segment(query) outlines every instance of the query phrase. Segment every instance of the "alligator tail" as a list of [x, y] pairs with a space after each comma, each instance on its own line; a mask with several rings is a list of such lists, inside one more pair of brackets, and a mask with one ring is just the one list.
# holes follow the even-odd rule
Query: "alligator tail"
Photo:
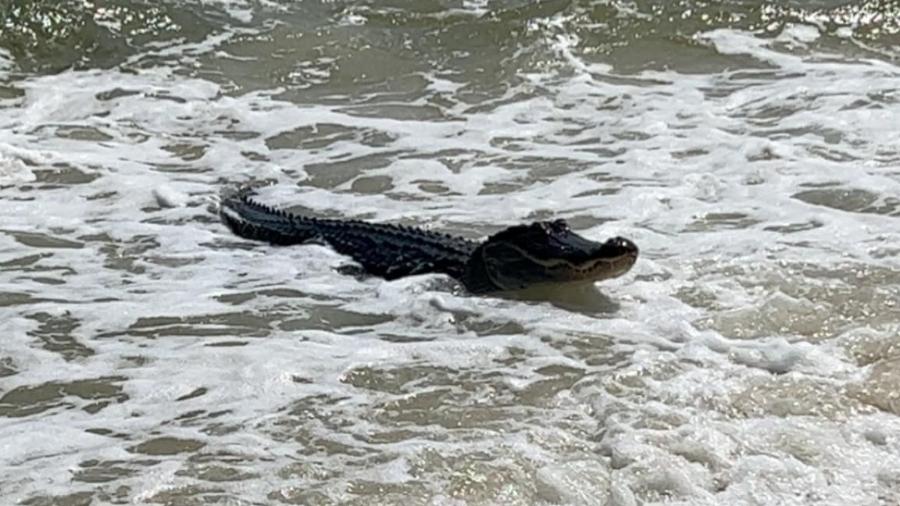
[[253, 188], [245, 188], [234, 195], [224, 198], [221, 205], [220, 214], [223, 221], [235, 234], [246, 239], [262, 241], [278, 245], [293, 245], [312, 241], [319, 238], [320, 234], [314, 219], [294, 215], [286, 211], [263, 205], [251, 199]]

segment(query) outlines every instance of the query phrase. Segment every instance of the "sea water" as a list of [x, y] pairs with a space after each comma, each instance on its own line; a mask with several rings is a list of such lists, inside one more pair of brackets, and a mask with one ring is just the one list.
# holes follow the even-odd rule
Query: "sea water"
[[[900, 107], [900, 7], [897, 2], [621, 1], [303, 2], [223, 0], [117, 1], [10, 2], [0, 12], [0, 247], [0, 489], [3, 504], [53, 505], [120, 504], [749, 505], [900, 505]], [[261, 185], [260, 201], [312, 215], [401, 223], [477, 238], [517, 223], [563, 217], [581, 234], [597, 240], [620, 234], [638, 243], [642, 254], [630, 274], [590, 287], [526, 296], [472, 296], [438, 275], [389, 280], [342, 275], [349, 260], [322, 246], [272, 247], [235, 238], [216, 216], [221, 194], [247, 183]]]

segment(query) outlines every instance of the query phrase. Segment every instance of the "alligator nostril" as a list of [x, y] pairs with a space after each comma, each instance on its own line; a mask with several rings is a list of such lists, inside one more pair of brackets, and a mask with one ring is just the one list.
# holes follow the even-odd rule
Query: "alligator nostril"
[[637, 252], [638, 250], [637, 246], [633, 242], [628, 239], [618, 236], [609, 241], [617, 248], [631, 252]]

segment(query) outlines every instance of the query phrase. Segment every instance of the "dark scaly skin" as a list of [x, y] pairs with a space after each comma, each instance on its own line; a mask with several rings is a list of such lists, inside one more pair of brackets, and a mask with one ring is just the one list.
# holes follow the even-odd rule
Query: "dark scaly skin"
[[[387, 224], [378, 224], [355, 220], [337, 220], [301, 216], [260, 204], [252, 199], [249, 192], [244, 191], [224, 202], [222, 216], [227, 225], [239, 236], [280, 245], [291, 245], [317, 241], [326, 243], [338, 252], [351, 257], [369, 273], [388, 279], [433, 272], [445, 274], [458, 279], [464, 276], [466, 265], [479, 243], [461, 238], [411, 227]], [[229, 210], [239, 215], [239, 219], [231, 214]]]
[[637, 247], [626, 239], [614, 238], [603, 244], [588, 240], [572, 232], [562, 220], [510, 227], [480, 242], [406, 226], [370, 223], [357, 220], [324, 219], [298, 215], [261, 204], [252, 199], [252, 189], [247, 189], [223, 200], [220, 216], [232, 231], [241, 237], [282, 245], [322, 242], [328, 244], [338, 252], [351, 257], [369, 273], [389, 280], [417, 274], [440, 273], [458, 279], [472, 294], [503, 290], [515, 290], [542, 283], [586, 282], [618, 276], [629, 269], [637, 257]]

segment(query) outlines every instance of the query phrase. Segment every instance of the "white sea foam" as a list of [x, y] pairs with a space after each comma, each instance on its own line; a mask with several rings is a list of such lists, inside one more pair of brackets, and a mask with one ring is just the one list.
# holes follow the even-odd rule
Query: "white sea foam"
[[[697, 38], [724, 55], [747, 55], [774, 68], [705, 75], [649, 71], [621, 84], [604, 79], [614, 69], [583, 60], [573, 40], [551, 38], [576, 75], [535, 74], [492, 107], [470, 112], [468, 104], [450, 101], [444, 121], [358, 114], [359, 108], [284, 102], [268, 91], [229, 96], [219, 84], [164, 69], [71, 71], [18, 82], [25, 94], [20, 106], [4, 109], [0, 139], [0, 184], [10, 184], [0, 217], [0, 261], [5, 263], [0, 291], [32, 299], [4, 307], [4, 352], [18, 372], [0, 379], [5, 394], [50, 383], [47, 402], [0, 423], [4, 461], [12, 470], [1, 484], [10, 500], [72, 492], [72, 476], [103, 461], [131, 470], [109, 482], [130, 487], [128, 499], [139, 503], [199, 482], [218, 465], [248, 477], [218, 482], [229, 494], [257, 504], [290, 494], [299, 483], [338, 499], [371, 483], [445, 504], [557, 502], [583, 505], [607, 497], [611, 504], [735, 504], [753, 501], [873, 504], [896, 495], [900, 421], [865, 397], [877, 384], [842, 342], [864, 328], [867, 340], [896, 339], [896, 255], [873, 255], [896, 237], [897, 149], [897, 68], [887, 63], [808, 58], [773, 47], [773, 41], [735, 30], [715, 30]], [[643, 250], [634, 272], [566, 305], [455, 294], [434, 275], [387, 281], [340, 275], [334, 268], [348, 261], [325, 247], [248, 247], [217, 221], [212, 204], [223, 188], [250, 180], [275, 181], [259, 191], [261, 201], [330, 215], [412, 221], [435, 229], [454, 227], [473, 237], [544, 214], [569, 218], [589, 237], [630, 236]], [[321, 142], [308, 148], [276, 148], [270, 139], [299, 132]], [[383, 192], [354, 193], [354, 183], [363, 176], [385, 178], [392, 186]], [[91, 350], [71, 360], [53, 349], [63, 334]], [[783, 36], [812, 47], [817, 39], [809, 28], [792, 28]], [[167, 451], [162, 436], [203, 446], [202, 450]], [[434, 78], [427, 89], [453, 97], [462, 87]], [[349, 176], [333, 184], [343, 161], [365, 159]], [[863, 300], [884, 318], [880, 327], [858, 309]], [[101, 383], [87, 395], [69, 382]], [[597, 112], [603, 99], [616, 100], [616, 110]], [[524, 93], [537, 85], [548, 87], [548, 94]], [[385, 141], [362, 143], [377, 132]]]
[[33, 181], [35, 178], [34, 174], [21, 159], [7, 155], [0, 150], [0, 185], [8, 185]]
[[4, 72], [10, 70], [14, 65], [14, 60], [10, 52], [4, 48], [0, 48], [0, 72]]

